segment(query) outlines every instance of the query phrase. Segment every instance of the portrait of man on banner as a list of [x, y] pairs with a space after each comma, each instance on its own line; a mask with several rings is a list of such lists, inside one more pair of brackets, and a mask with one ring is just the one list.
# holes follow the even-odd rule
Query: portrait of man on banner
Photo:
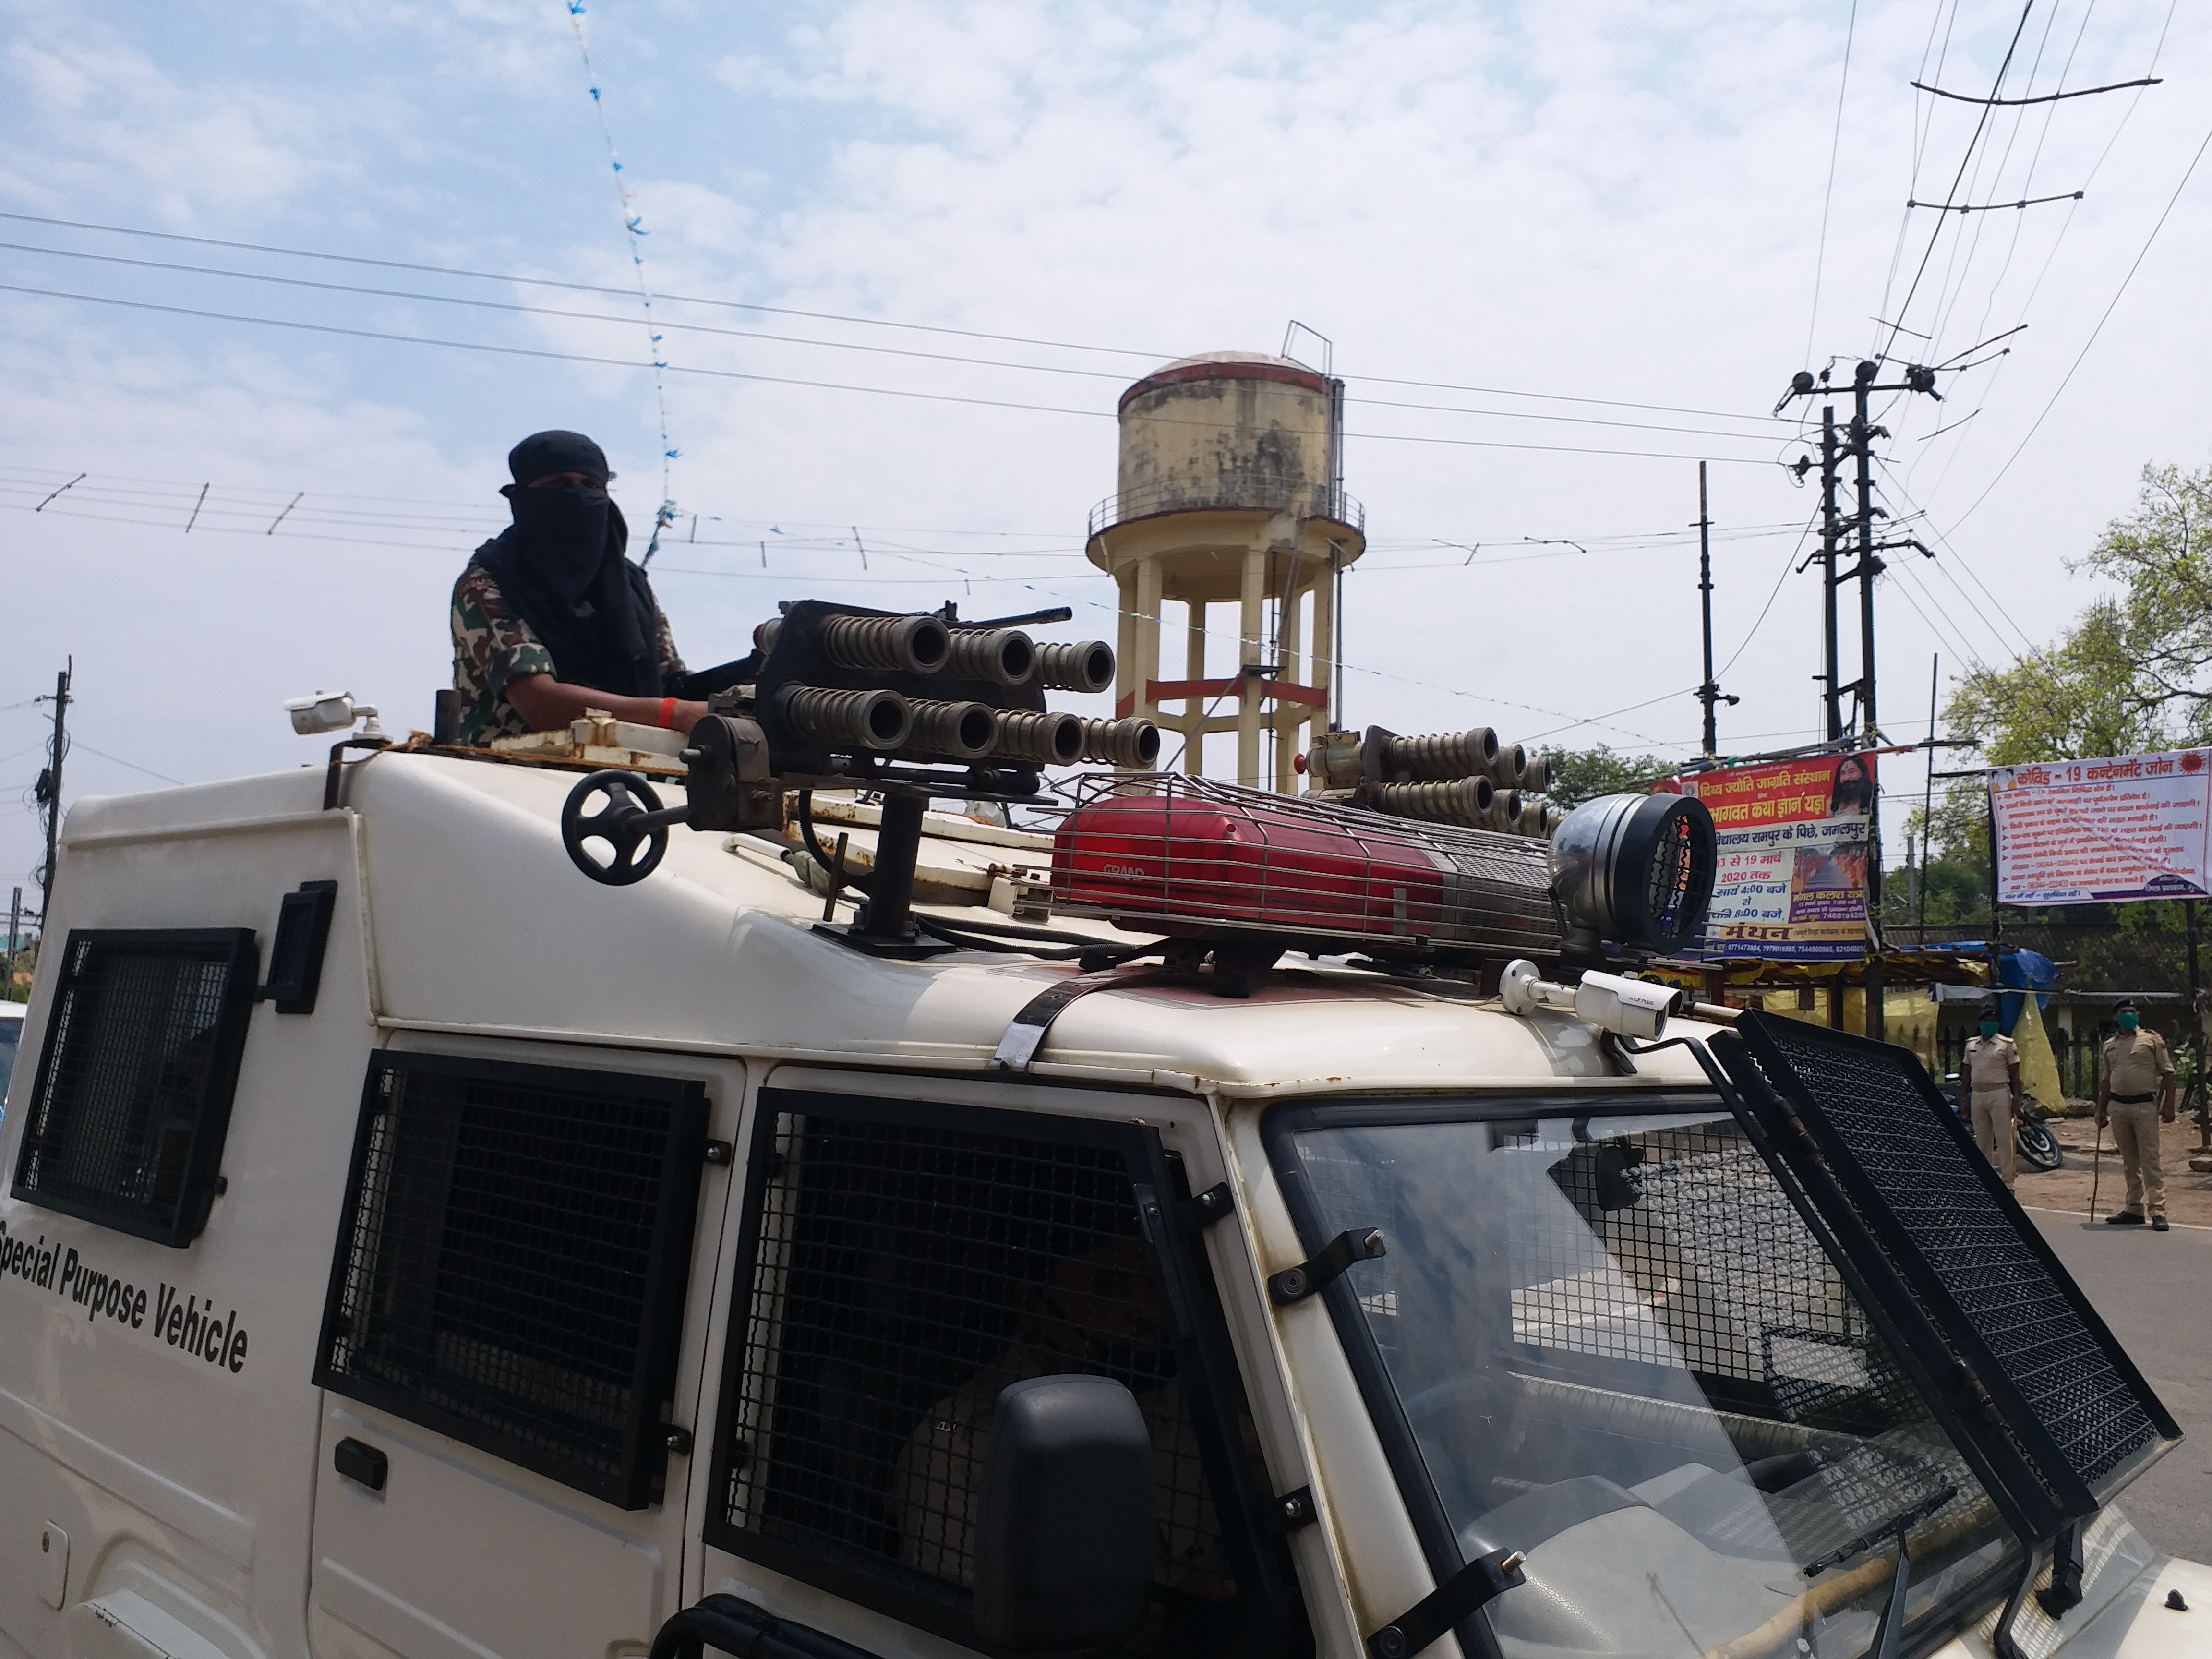
[[1856, 960], [1866, 940], [1870, 829], [1876, 784], [1874, 757], [1868, 755], [1826, 756], [1710, 772], [1681, 781], [1684, 793], [1696, 793], [1712, 812], [1718, 837], [1718, 878], [1709, 918], [1705, 954], [1731, 958], [1801, 961]]

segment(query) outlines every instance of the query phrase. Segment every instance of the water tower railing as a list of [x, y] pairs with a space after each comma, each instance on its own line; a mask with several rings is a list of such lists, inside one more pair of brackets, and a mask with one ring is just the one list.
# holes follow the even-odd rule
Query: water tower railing
[[1364, 534], [1364, 506], [1346, 491], [1325, 485], [1229, 488], [1208, 496], [1182, 483], [1163, 483], [1111, 495], [1097, 504], [1089, 514], [1088, 532], [1092, 537], [1117, 525], [1172, 512], [1218, 510], [1295, 511], [1301, 518], [1316, 518], [1346, 525]]

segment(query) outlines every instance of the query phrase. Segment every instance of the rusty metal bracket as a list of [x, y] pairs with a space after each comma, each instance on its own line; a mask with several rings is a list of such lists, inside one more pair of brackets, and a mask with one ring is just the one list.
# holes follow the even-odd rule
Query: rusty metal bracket
[[1306, 1262], [1272, 1275], [1267, 1283], [1270, 1297], [1278, 1306], [1289, 1306], [1314, 1296], [1360, 1261], [1379, 1258], [1387, 1253], [1386, 1241], [1381, 1230], [1369, 1228], [1340, 1232]]
[[1501, 1547], [1474, 1559], [1407, 1612], [1369, 1637], [1366, 1646], [1372, 1659], [1411, 1659], [1501, 1593], [1524, 1582], [1522, 1553]]
[[1059, 982], [1036, 995], [1013, 1017], [988, 1063], [991, 1070], [1020, 1072], [1028, 1070], [1054, 1022], [1069, 1004], [1093, 992], [1108, 989], [1152, 974], [1150, 969], [1133, 975], [1118, 967], [1098, 973], [1082, 975]]

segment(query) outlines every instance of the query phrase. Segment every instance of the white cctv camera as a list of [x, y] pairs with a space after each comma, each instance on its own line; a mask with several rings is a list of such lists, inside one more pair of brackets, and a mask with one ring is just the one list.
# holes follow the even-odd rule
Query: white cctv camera
[[1678, 1010], [1684, 1000], [1683, 993], [1668, 984], [1586, 970], [1576, 989], [1576, 1009], [1579, 1017], [1618, 1035], [1652, 1040], [1662, 1036], [1668, 1016]]
[[1519, 1016], [1541, 1006], [1574, 1013], [1578, 1018], [1618, 1036], [1649, 1040], [1662, 1036], [1668, 1016], [1684, 1006], [1684, 994], [1663, 983], [1587, 970], [1575, 987], [1543, 980], [1534, 963], [1518, 958], [1508, 964], [1500, 979], [1500, 995], [1508, 1011]]
[[309, 736], [347, 731], [358, 720], [367, 720], [364, 735], [381, 735], [376, 721], [377, 711], [374, 706], [356, 702], [351, 694], [325, 694], [319, 692], [311, 696], [287, 701], [283, 706], [297, 734]]

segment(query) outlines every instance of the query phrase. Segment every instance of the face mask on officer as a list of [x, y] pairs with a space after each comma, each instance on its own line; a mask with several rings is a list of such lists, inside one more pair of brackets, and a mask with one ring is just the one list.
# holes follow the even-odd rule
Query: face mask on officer
[[572, 605], [586, 596], [599, 572], [606, 551], [609, 500], [604, 487], [589, 482], [514, 488], [507, 492], [514, 522], [528, 537], [528, 557], [550, 586]]
[[606, 557], [611, 504], [606, 488], [611, 475], [599, 446], [581, 434], [550, 429], [526, 438], [509, 453], [508, 463], [514, 483], [501, 489], [526, 542], [525, 557], [550, 588], [572, 607], [588, 593]]
[[2117, 1023], [2121, 1030], [2132, 1032], [2137, 1029], [2139, 1023], [2139, 1014], [2134, 1010], [2120, 1012], [2117, 1016]]
[[1998, 1033], [1998, 1022], [1994, 1018], [1984, 1018], [1979, 1023], [1979, 1032], [1984, 1038], [1994, 1038]]

